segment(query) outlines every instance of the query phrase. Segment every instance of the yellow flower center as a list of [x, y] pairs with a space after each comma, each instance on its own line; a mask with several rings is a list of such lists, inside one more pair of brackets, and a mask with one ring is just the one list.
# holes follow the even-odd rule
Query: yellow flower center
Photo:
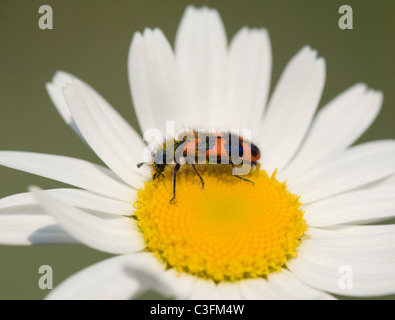
[[225, 165], [212, 167], [206, 166], [197, 167], [206, 185], [203, 190], [200, 180], [193, 170], [184, 165], [182, 169], [177, 175], [176, 192], [176, 202], [170, 203], [173, 192], [173, 172], [171, 167], [164, 171], [164, 177], [160, 177], [153, 181], [146, 182], [144, 189], [138, 191], [138, 199], [135, 205], [136, 210], [135, 215], [139, 227], [144, 235], [147, 248], [169, 267], [175, 268], [180, 272], [187, 272], [206, 279], [212, 279], [217, 282], [224, 281], [234, 281], [247, 278], [265, 277], [268, 273], [280, 270], [288, 260], [296, 255], [295, 250], [307, 228], [300, 206], [299, 198], [288, 191], [285, 184], [277, 181], [274, 174], [270, 177], [258, 167], [242, 177], [254, 181], [255, 185], [232, 175], [231, 168]]

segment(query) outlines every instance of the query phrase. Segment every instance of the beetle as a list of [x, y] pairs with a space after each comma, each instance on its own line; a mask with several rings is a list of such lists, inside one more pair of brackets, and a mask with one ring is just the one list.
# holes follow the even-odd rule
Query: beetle
[[[193, 169], [199, 178], [204, 190], [204, 181], [197, 169], [196, 164], [216, 164], [221, 165], [226, 164], [230, 165], [234, 168], [241, 162], [251, 166], [256, 166], [261, 157], [261, 153], [258, 147], [249, 141], [240, 136], [227, 132], [201, 132], [194, 131], [184, 133], [181, 138], [170, 139], [164, 142], [162, 146], [154, 150], [152, 168], [153, 166], [153, 180], [163, 175], [164, 170], [170, 165], [174, 165], [173, 178], [173, 196], [170, 202], [174, 201], [176, 197], [176, 176], [182, 165], [187, 164], [191, 165]], [[238, 175], [233, 175], [240, 179], [254, 184], [254, 182]], [[136, 165], [139, 169], [145, 162]]]

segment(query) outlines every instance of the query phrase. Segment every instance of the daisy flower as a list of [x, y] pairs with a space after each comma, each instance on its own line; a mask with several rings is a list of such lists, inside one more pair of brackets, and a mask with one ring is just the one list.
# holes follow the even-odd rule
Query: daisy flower
[[15, 151], [0, 151], [0, 164], [66, 183], [75, 187], [49, 190], [32, 187], [29, 193], [16, 194], [0, 200], [0, 243], [13, 245], [82, 243], [92, 248], [117, 255], [77, 273], [58, 286], [48, 297], [54, 299], [123, 299], [136, 297], [147, 289], [178, 299], [332, 299], [334, 294], [362, 297], [395, 293], [395, 225], [369, 225], [395, 216], [395, 142], [390, 140], [352, 145], [376, 118], [382, 103], [382, 94], [360, 83], [346, 90], [316, 112], [325, 82], [325, 62], [309, 47], [304, 47], [290, 60], [269, 99], [272, 60], [269, 36], [265, 29], [242, 28], [228, 44], [224, 26], [216, 9], [190, 7], [186, 9], [177, 33], [174, 51], [159, 28], [135, 34], [131, 45], [128, 66], [133, 101], [142, 131], [158, 129], [165, 133], [166, 120], [174, 121], [175, 127], [250, 129], [253, 141], [263, 153], [260, 164], [245, 177], [254, 181], [255, 186], [235, 178], [226, 172], [209, 168], [200, 172], [206, 184], [203, 191], [196, 173], [185, 170], [179, 174], [177, 182], [177, 203], [169, 203], [173, 188], [172, 171], [165, 170], [163, 177], [153, 180], [148, 166], [138, 168], [147, 145], [130, 125], [88, 84], [65, 72], [57, 72], [47, 87], [48, 93], [62, 117], [104, 163], [106, 167], [70, 157]]

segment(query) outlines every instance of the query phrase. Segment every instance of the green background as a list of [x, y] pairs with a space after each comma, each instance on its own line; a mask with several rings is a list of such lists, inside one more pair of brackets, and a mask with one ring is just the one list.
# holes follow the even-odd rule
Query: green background
[[[31, 151], [71, 156], [101, 163], [91, 150], [64, 124], [47, 95], [44, 84], [50, 80], [57, 69], [65, 70], [83, 79], [96, 89], [123, 115], [137, 128], [137, 124], [130, 97], [126, 66], [129, 45], [134, 32], [141, 31], [146, 27], [159, 27], [165, 32], [170, 42], [174, 43], [175, 32], [186, 5], [191, 3], [198, 6], [207, 5], [218, 9], [225, 23], [228, 37], [232, 37], [237, 30], [245, 25], [253, 27], [266, 27], [270, 33], [273, 51], [273, 65], [272, 89], [287, 61], [303, 46], [307, 44], [318, 50], [319, 55], [325, 57], [327, 66], [327, 78], [321, 106], [342, 91], [357, 82], [366, 82], [370, 87], [384, 91], [384, 103], [382, 111], [373, 125], [358, 142], [380, 139], [395, 138], [394, 121], [395, 114], [394, 69], [395, 46], [393, 37], [395, 29], [395, 1], [278, 0], [234, 1], [229, 0], [203, 1], [100, 1], [0, 0], [0, 149]], [[0, 246], [0, 299], [41, 299], [49, 292], [38, 289], [39, 267], [45, 264], [53, 267], [55, 285], [78, 270], [110, 256], [82, 246], [62, 246], [16, 247]], [[28, 186], [33, 184], [45, 188], [62, 187], [62, 184], [0, 166], [0, 197], [26, 191]], [[352, 5], [355, 29], [351, 30], [340, 30], [338, 26], [339, 7], [344, 4]], [[54, 30], [42, 30], [38, 28], [39, 7], [45, 3], [53, 7]]]

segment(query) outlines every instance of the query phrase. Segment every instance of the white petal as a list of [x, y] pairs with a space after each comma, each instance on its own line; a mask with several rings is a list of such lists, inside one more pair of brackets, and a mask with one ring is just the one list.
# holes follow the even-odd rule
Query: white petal
[[278, 273], [273, 273], [269, 275], [268, 280], [270, 284], [274, 286], [286, 299], [291, 300], [331, 300], [335, 298], [321, 290], [317, 290], [305, 284], [295, 277], [292, 273], [285, 269], [283, 269]]
[[123, 180], [133, 187], [137, 188], [141, 187], [146, 177], [142, 176], [143, 171], [138, 170], [136, 158], [129, 145], [123, 139], [119, 131], [115, 130], [113, 125], [108, 116], [103, 111], [90, 91], [78, 80], [73, 79], [73, 85], [68, 85], [63, 91], [73, 117], [81, 133], [90, 146], [96, 153], [107, 165], [114, 172]]
[[82, 270], [70, 277], [58, 285], [46, 298], [48, 300], [126, 300], [131, 298], [139, 288], [139, 284], [133, 279], [126, 274], [123, 270], [125, 261], [130, 257], [127, 256], [117, 256], [97, 263]]
[[308, 242], [309, 246], [317, 244], [322, 246], [327, 244], [333, 247], [336, 247], [344, 249], [354, 249], [360, 247], [365, 248], [370, 247], [372, 248], [391, 245], [395, 242], [395, 225], [384, 225], [362, 226], [336, 226], [329, 230], [316, 228], [309, 228], [307, 233], [310, 237]]
[[384, 179], [376, 183], [372, 186], [370, 187], [381, 187], [381, 186], [385, 187], [390, 186], [388, 187], [393, 187], [395, 184], [395, 175], [390, 175], [392, 176], [387, 177]]
[[360, 187], [359, 190], [372, 189], [377, 187], [378, 188], [385, 187], [389, 187], [391, 188], [395, 186], [395, 175], [390, 175], [381, 179], [370, 183], [366, 185]]
[[362, 223], [371, 223], [390, 218], [395, 217], [395, 185], [387, 187], [383, 186], [370, 189], [360, 190], [349, 192], [325, 199], [306, 205], [303, 209], [305, 212], [304, 216], [309, 226], [316, 227], [325, 227], [340, 224], [351, 223], [355, 224]]
[[391, 176], [384, 181], [383, 180], [383, 185], [382, 183], [383, 187], [385, 185], [389, 185], [393, 186], [395, 183], [395, 175], [393, 175]]
[[195, 280], [193, 276], [183, 273], [179, 273], [173, 269], [165, 270], [165, 265], [158, 260], [152, 253], [142, 252], [130, 256], [129, 260], [125, 264], [125, 272], [134, 279], [139, 282], [140, 286], [139, 292], [136, 292], [135, 297], [148, 290], [153, 290], [167, 297], [172, 297], [178, 299], [185, 299], [189, 297], [191, 293], [193, 284]]
[[241, 282], [240, 287], [241, 293], [244, 299], [251, 300], [279, 300], [286, 299], [284, 295], [277, 291], [273, 285], [268, 281], [264, 279], [249, 279]]
[[[137, 193], [134, 199], [132, 199], [128, 202], [106, 198], [88, 191], [75, 189], [54, 189], [50, 190], [44, 190], [52, 196], [61, 201], [75, 207], [101, 212], [118, 215], [129, 216], [133, 215], [133, 203], [137, 197]], [[19, 207], [37, 205], [38, 203], [31, 193], [22, 193], [13, 195], [0, 199], [0, 209], [9, 209]]]
[[196, 280], [196, 277], [192, 275], [187, 273], [179, 272], [176, 269], [172, 268], [165, 271], [165, 277], [167, 280], [168, 286], [172, 285], [171, 286], [174, 293], [174, 297], [177, 299], [185, 299], [191, 296], [192, 289], [194, 284]]
[[166, 120], [175, 121], [176, 127], [181, 127], [183, 123], [183, 119], [191, 119], [192, 114], [187, 112], [184, 89], [180, 77], [175, 58], [169, 43], [163, 34], [159, 29], [152, 30], [146, 29], [143, 35], [136, 33], [133, 38], [129, 54], [128, 67], [132, 96], [138, 120], [143, 133], [150, 129], [158, 129], [165, 133]]
[[219, 292], [221, 301], [222, 300], [241, 300], [242, 296], [240, 290], [240, 282], [238, 281], [236, 282], [222, 282], [218, 284], [217, 285], [217, 289]]
[[356, 84], [335, 98], [319, 111], [313, 122], [312, 127], [301, 149], [296, 157], [291, 163], [283, 172], [284, 176], [291, 176], [299, 173], [304, 169], [308, 169], [311, 164], [322, 159], [335, 152], [342, 151], [348, 147], [358, 139], [361, 134], [364, 133], [374, 120], [379, 112], [383, 101], [383, 96], [381, 92], [370, 90], [363, 84]]
[[224, 300], [245, 299], [332, 299], [333, 297], [321, 291], [314, 289], [295, 278], [292, 274], [285, 270], [278, 274], [274, 274], [270, 275], [269, 281], [263, 280], [249, 280], [232, 283], [221, 283], [217, 285], [212, 281], [199, 278], [183, 273], [179, 273], [172, 269], [164, 271], [164, 265], [159, 263], [157, 259], [151, 254], [147, 253], [143, 253], [134, 255], [127, 264], [126, 271], [134, 278], [139, 280], [144, 291], [149, 289], [157, 291], [166, 296], [180, 299], [205, 300], [211, 300], [226, 299]]
[[116, 199], [127, 201], [135, 199], [135, 195], [136, 191], [129, 187], [115, 180], [111, 171], [103, 167], [83, 160], [62, 156], [27, 152], [11, 151], [0, 151], [0, 164], [8, 167], [38, 175], [59, 181], [81, 188], [86, 189]]
[[[64, 120], [80, 138], [84, 140], [78, 128], [73, 119], [68, 106], [66, 102], [62, 91], [62, 87], [64, 87], [70, 82], [66, 81], [63, 84], [63, 80], [59, 85], [59, 79], [57, 82], [55, 76], [52, 83], [46, 83], [46, 88], [49, 95], [53, 103]], [[64, 80], [62, 76], [61, 79]]]
[[63, 71], [57, 71], [53, 77], [51, 82], [46, 83], [46, 88], [49, 95], [54, 105], [64, 120], [81, 139], [85, 142], [85, 141], [72, 116], [66, 101], [64, 97], [63, 91], [62, 89], [72, 82], [73, 79], [77, 79], [78, 78]]
[[225, 29], [219, 14], [216, 10], [205, 7], [197, 9], [192, 6], [188, 6], [184, 14], [177, 32], [175, 43], [175, 50], [177, 62], [182, 80], [184, 84], [187, 94], [188, 102], [193, 118], [186, 119], [188, 122], [192, 120], [198, 128], [202, 128], [202, 126], [221, 119], [227, 111], [225, 101], [225, 89], [224, 85], [225, 81], [225, 69], [227, 54], [227, 41]]
[[[130, 149], [130, 150], [134, 152], [135, 158], [140, 162], [145, 145], [140, 137], [137, 133], [109, 103], [96, 91], [82, 80], [80, 80], [91, 94], [100, 106], [103, 112], [107, 115], [108, 119], [112, 124], [114, 129], [118, 132], [119, 136]], [[64, 119], [82, 139], [82, 135], [75, 122], [72, 116], [64, 96], [62, 89], [72, 82], [73, 79], [78, 79], [78, 78], [63, 71], [58, 71], [53, 78], [51, 83], [47, 83], [46, 86], [48, 92], [55, 106]]]
[[230, 45], [230, 50], [228, 64], [229, 72], [227, 76], [228, 82], [226, 108], [222, 116], [229, 117], [233, 120], [232, 128], [252, 129], [252, 135], [257, 135], [260, 123], [261, 124], [270, 86], [270, 82], [272, 63], [272, 58], [270, 41], [268, 33], [265, 29], [254, 29], [242, 28], [234, 37]]
[[326, 293], [320, 290], [317, 290], [299, 280], [291, 273], [287, 269], [283, 269], [279, 272], [270, 274], [267, 280], [261, 279], [254, 279], [243, 281], [241, 284], [241, 290], [242, 294], [245, 299], [262, 300], [320, 300], [333, 299], [333, 297]]
[[287, 65], [276, 87], [268, 105], [268, 109], [263, 122], [263, 126], [258, 144], [263, 151], [263, 165], [269, 172], [273, 172], [275, 168], [281, 169], [289, 162], [300, 146], [309, 128], [320, 99], [325, 80], [325, 61], [321, 58], [316, 58], [316, 52], [312, 50], [308, 47], [304, 47]]
[[395, 172], [395, 141], [388, 140], [365, 143], [354, 147], [340, 154], [326, 160], [318, 162], [316, 166], [294, 178], [288, 180], [288, 185], [290, 190], [294, 193], [301, 195], [301, 202], [305, 204], [350, 190], [351, 190], [386, 177]]
[[218, 300], [221, 298], [221, 294], [218, 289], [217, 285], [211, 280], [208, 280], [200, 278], [196, 278], [194, 282], [193, 287], [191, 291], [191, 295], [189, 297], [190, 300]]
[[58, 200], [47, 193], [37, 188], [32, 188], [30, 190], [43, 208], [55, 218], [62, 227], [74, 237], [83, 243], [95, 249], [106, 252], [116, 254], [121, 254], [130, 253], [142, 250], [145, 246], [141, 233], [137, 229], [135, 222], [131, 218], [115, 219], [103, 219], [84, 212], [81, 210], [68, 205]]
[[[311, 239], [304, 241], [298, 248], [298, 257], [289, 261], [287, 265], [291, 272], [303, 281], [312, 286], [319, 289], [342, 295], [359, 296], [374, 296], [391, 294], [395, 292], [395, 247], [394, 243], [395, 235], [395, 225], [389, 226], [379, 226], [367, 227], [360, 227], [344, 228], [339, 231], [332, 231], [310, 230]], [[344, 275], [345, 269], [352, 278], [352, 287], [348, 289], [343, 286]]]
[[42, 208], [37, 205], [27, 205], [23, 206], [17, 206], [4, 208], [0, 208], [0, 244], [5, 245], [32, 245], [55, 244], [76, 244], [78, 242], [67, 234], [60, 226], [53, 217], [46, 214]]
[[[341, 295], [348, 296], [367, 297], [393, 294], [395, 290], [394, 273], [389, 271], [384, 273], [380, 272], [378, 267], [375, 272], [353, 272], [352, 276], [353, 282], [353, 288], [349, 289], [341, 284], [343, 273], [345, 269], [341, 269], [350, 266], [354, 270], [363, 270], [367, 265], [363, 263], [350, 263], [350, 261], [344, 260], [337, 261], [321, 259], [324, 264], [320, 264], [315, 261], [312, 261], [302, 258], [288, 262], [288, 268], [299, 278], [313, 287]], [[372, 266], [375, 268], [380, 266]]]

